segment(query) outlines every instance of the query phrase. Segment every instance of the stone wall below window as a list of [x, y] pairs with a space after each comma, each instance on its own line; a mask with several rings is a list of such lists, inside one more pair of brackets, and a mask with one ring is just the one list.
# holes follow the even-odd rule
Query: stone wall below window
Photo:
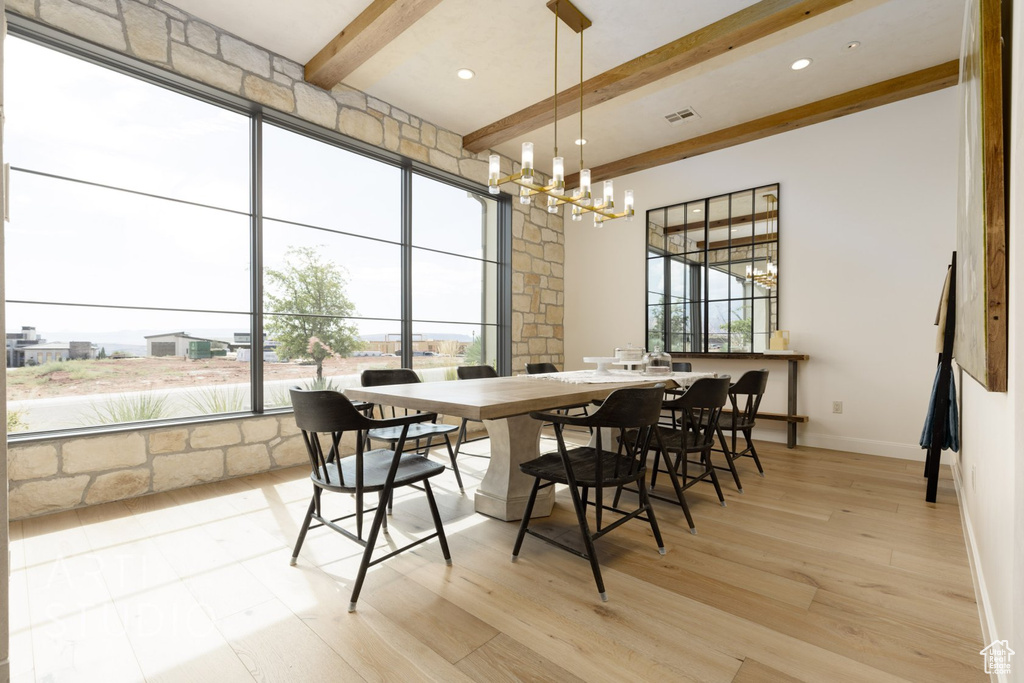
[[[14, 520], [120, 500], [299, 465], [308, 466], [309, 461], [300, 431], [296, 426], [293, 413], [266, 415], [164, 427], [148, 427], [93, 436], [82, 436], [8, 443], [9, 515]], [[355, 452], [354, 435], [346, 434], [342, 441], [342, 453], [347, 455]], [[470, 423], [470, 438], [483, 432], [481, 423]], [[442, 417], [442, 422], [460, 424], [457, 418]]]
[[291, 413], [167, 427], [140, 428], [136, 431], [8, 443], [9, 511], [12, 520], [129, 498], [306, 463], [309, 459]]

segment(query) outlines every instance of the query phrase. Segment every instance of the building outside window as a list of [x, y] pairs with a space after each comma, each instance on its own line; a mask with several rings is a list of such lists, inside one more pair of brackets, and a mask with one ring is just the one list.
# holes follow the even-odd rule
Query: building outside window
[[[426, 381], [452, 379], [457, 364], [500, 363], [498, 338], [509, 330], [498, 303], [503, 269], [498, 247], [508, 205], [463, 180], [423, 175], [397, 156], [376, 158], [349, 147], [342, 137], [276, 116], [272, 122], [232, 102], [201, 99], [11, 35], [5, 44], [6, 156], [11, 165], [11, 221], [7, 227], [6, 299], [9, 431], [46, 432], [131, 422], [262, 411], [287, 406], [290, 385], [342, 388], [356, 384], [362, 369], [412, 365]], [[65, 87], [52, 89], [37, 81], [40, 69], [66, 75]], [[259, 343], [252, 343], [258, 326], [264, 333]]]

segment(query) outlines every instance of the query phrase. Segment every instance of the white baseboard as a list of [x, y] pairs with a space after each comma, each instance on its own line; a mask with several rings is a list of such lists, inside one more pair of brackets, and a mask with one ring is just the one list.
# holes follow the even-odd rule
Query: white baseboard
[[[968, 556], [972, 576], [982, 632], [982, 642], [987, 645], [999, 639], [997, 633], [991, 602], [982, 570], [979, 551], [974, 534], [970, 516], [962, 490], [963, 481], [958, 462], [954, 462], [951, 466]], [[991, 679], [1000, 683], [1009, 683], [1008, 676], [992, 674]]]
[[[811, 432], [798, 433], [798, 441], [799, 445], [895, 458], [923, 462], [926, 458], [926, 451], [917, 444], [911, 444], [832, 435], [818, 434]], [[761, 429], [759, 424], [754, 433], [756, 439], [780, 443], [786, 443], [786, 431], [777, 429]], [[949, 450], [942, 453], [942, 464], [951, 464], [956, 458]]]

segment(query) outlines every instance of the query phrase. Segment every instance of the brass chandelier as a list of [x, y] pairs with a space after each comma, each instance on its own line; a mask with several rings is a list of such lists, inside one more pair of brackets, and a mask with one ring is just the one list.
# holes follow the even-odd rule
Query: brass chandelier
[[[746, 281], [755, 283], [766, 289], [773, 289], [777, 286], [778, 278], [778, 269], [777, 264], [773, 262], [772, 257], [771, 241], [767, 241], [766, 269], [763, 271], [750, 265], [746, 265]], [[766, 237], [770, 239], [772, 232], [777, 232], [777, 197], [773, 194], [769, 193], [764, 195], [767, 209], [766, 222]], [[773, 209], [775, 222], [773, 226]], [[755, 244], [751, 249], [757, 249]], [[775, 243], [777, 245], [777, 235]]]
[[[489, 155], [489, 172], [488, 185], [490, 194], [499, 194], [501, 185], [513, 183], [519, 187], [519, 196], [521, 204], [531, 204], [534, 196], [541, 195], [546, 196], [546, 210], [553, 214], [558, 213], [561, 206], [570, 204], [572, 221], [581, 221], [584, 213], [593, 213], [595, 225], [599, 226], [606, 221], [619, 218], [630, 220], [634, 214], [633, 190], [625, 190], [622, 212], [615, 212], [613, 180], [604, 180], [601, 200], [596, 202], [592, 194], [590, 169], [583, 167], [583, 147], [586, 142], [583, 135], [583, 31], [592, 24], [569, 0], [550, 0], [546, 5], [555, 13], [554, 52], [554, 156], [552, 162], [552, 180], [550, 184], [544, 185], [538, 183], [534, 168], [534, 146], [532, 142], [523, 142], [522, 147], [521, 170], [506, 177], [500, 177], [500, 155], [494, 154]], [[557, 110], [558, 96], [557, 81], [559, 4], [564, 3], [570, 10], [578, 15], [575, 19], [578, 27], [567, 21], [568, 25], [580, 34], [580, 107], [579, 112], [580, 136], [577, 142], [580, 149], [579, 187], [567, 194], [565, 189], [564, 158], [558, 155], [558, 119]]]

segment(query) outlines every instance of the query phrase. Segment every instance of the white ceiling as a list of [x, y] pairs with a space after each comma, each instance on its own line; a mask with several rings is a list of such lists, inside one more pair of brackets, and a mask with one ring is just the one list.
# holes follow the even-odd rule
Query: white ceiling
[[[955, 59], [959, 53], [964, 0], [856, 0], [766, 38], [585, 111], [586, 165], [594, 166]], [[467, 134], [552, 94], [554, 16], [541, 0], [442, 0], [438, 6], [350, 75], [345, 83], [456, 133]], [[584, 77], [589, 78], [749, 6], [753, 0], [574, 0], [574, 4], [594, 22], [585, 32]], [[171, 0], [172, 4], [233, 34], [304, 64], [363, 10], [370, 0]], [[562, 24], [559, 34], [559, 90], [579, 82], [579, 37]], [[549, 168], [554, 130], [549, 126], [496, 147], [516, 159], [523, 140], [535, 142], [538, 168]], [[559, 144], [569, 174], [577, 170], [579, 121], [576, 115], [559, 121]], [[664, 120], [664, 115], [687, 106], [693, 107], [701, 117], [673, 127]], [[813, 65], [798, 73], [789, 67], [799, 57], [812, 57]], [[455, 75], [462, 66], [476, 71], [476, 78], [464, 82]], [[846, 50], [849, 41], [861, 41], [858, 50]]]

